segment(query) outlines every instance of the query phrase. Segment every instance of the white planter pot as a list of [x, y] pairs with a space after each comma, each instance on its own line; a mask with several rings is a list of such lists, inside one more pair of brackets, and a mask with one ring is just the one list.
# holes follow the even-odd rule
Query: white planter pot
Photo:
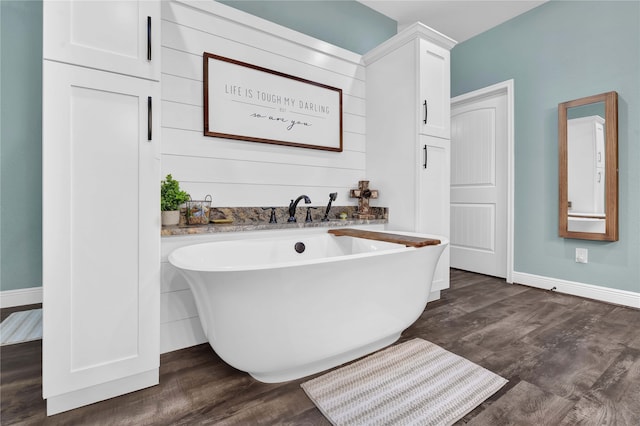
[[163, 226], [169, 226], [176, 225], [179, 223], [180, 219], [180, 211], [162, 211], [161, 214], [161, 222]]

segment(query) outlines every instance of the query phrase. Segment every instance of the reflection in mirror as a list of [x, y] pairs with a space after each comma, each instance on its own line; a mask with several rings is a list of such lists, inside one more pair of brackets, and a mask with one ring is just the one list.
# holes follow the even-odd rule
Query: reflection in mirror
[[600, 102], [581, 107], [568, 108], [567, 139], [568, 157], [567, 161], [568, 173], [568, 230], [576, 232], [588, 232], [605, 233], [605, 179], [604, 166], [605, 162], [604, 111], [604, 103]]
[[617, 240], [617, 95], [614, 91], [605, 94], [593, 96], [563, 103], [559, 105], [560, 192], [560, 208], [559, 233], [562, 237], [601, 240]]

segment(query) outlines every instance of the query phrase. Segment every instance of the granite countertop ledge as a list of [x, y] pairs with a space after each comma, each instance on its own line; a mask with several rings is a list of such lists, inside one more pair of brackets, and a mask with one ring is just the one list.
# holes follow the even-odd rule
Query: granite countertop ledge
[[307, 223], [303, 222], [268, 224], [270, 223], [260, 224], [249, 223], [247, 224], [222, 224], [171, 226], [165, 227], [164, 225], [161, 230], [161, 236], [172, 236], [231, 232], [240, 232], [264, 230], [295, 229], [309, 228], [332, 227], [341, 227], [359, 225], [363, 225], [384, 224], [388, 223], [388, 219], [372, 219], [368, 220], [358, 219], [346, 219], [344, 220], [331, 220], [328, 222], [313, 222]]
[[[375, 219], [360, 219], [356, 218], [356, 208], [352, 206], [337, 206], [331, 208], [328, 222], [321, 221], [323, 215], [314, 212], [312, 222], [304, 222], [305, 214], [299, 206], [298, 222], [290, 223], [286, 221], [288, 215], [284, 208], [278, 208], [276, 212], [278, 223], [273, 224], [269, 223], [270, 211], [265, 211], [260, 208], [212, 208], [211, 217], [218, 219], [233, 219], [232, 223], [210, 223], [206, 225], [187, 225], [183, 217], [180, 225], [172, 226], [161, 226], [161, 237], [233, 232], [241, 232], [267, 230], [344, 227], [358, 225], [388, 224], [388, 208], [372, 208], [372, 213], [375, 213]], [[337, 219], [342, 211], [348, 214], [347, 219]]]

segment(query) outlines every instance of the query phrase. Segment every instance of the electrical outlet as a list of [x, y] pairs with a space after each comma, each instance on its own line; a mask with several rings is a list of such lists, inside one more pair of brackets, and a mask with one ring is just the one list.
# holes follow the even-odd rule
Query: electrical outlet
[[578, 263], [584, 263], [584, 264], [588, 263], [588, 249], [584, 248], [576, 248], [575, 257], [575, 261]]

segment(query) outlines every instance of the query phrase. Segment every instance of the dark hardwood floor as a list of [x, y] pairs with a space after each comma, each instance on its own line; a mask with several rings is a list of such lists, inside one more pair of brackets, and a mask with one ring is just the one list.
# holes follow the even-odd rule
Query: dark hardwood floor
[[[429, 304], [420, 319], [402, 334], [401, 341], [419, 337], [437, 344], [507, 378], [510, 383], [457, 423], [477, 425], [640, 425], [640, 310], [617, 306], [518, 285], [510, 285], [499, 279], [452, 269], [451, 289], [444, 292], [441, 300]], [[41, 341], [1, 347], [0, 421], [2, 425], [171, 425], [240, 424], [329, 425], [298, 385], [309, 378], [279, 384], [263, 384], [222, 362], [207, 344], [161, 355], [160, 385], [47, 418], [41, 394]]]

